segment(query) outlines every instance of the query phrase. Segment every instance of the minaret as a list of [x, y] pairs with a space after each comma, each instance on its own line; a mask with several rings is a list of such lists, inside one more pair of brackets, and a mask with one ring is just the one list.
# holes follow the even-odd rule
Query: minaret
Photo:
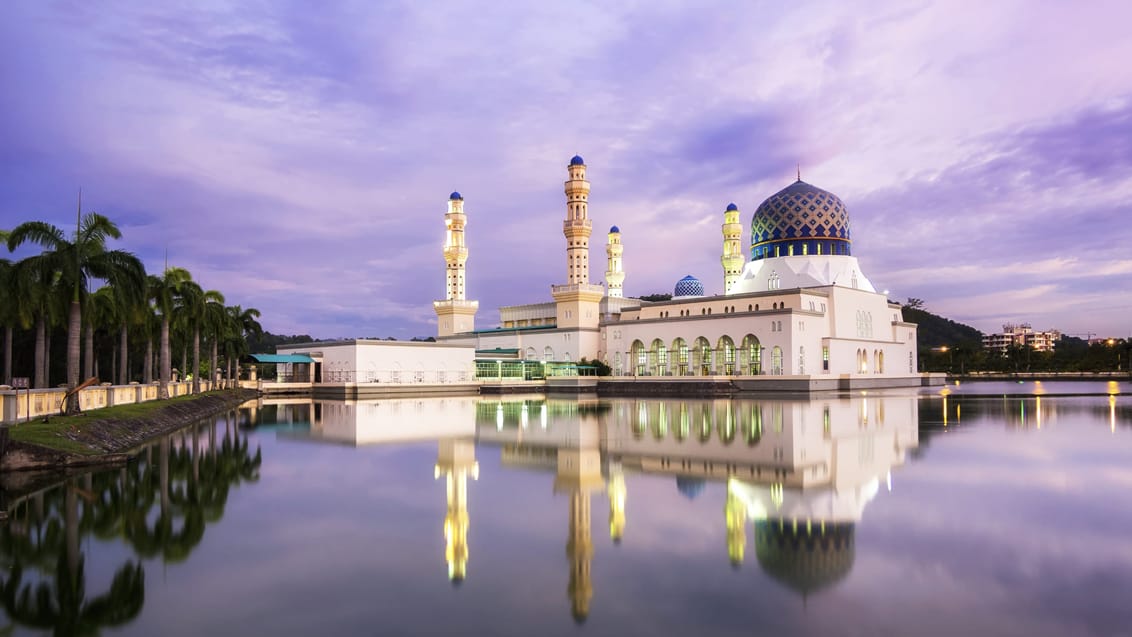
[[468, 255], [464, 234], [466, 219], [463, 208], [464, 201], [459, 192], [452, 192], [448, 201], [448, 210], [445, 216], [446, 236], [444, 247], [444, 254], [446, 262], [446, 297], [444, 301], [434, 301], [434, 310], [438, 317], [438, 336], [442, 337], [460, 333], [473, 331], [475, 315], [478, 308], [478, 302], [466, 300], [466, 288], [465, 265]]
[[557, 304], [556, 323], [557, 328], [582, 328], [597, 329], [600, 316], [600, 301], [606, 295], [603, 285], [590, 283], [588, 263], [589, 249], [588, 241], [592, 231], [591, 222], [588, 216], [588, 199], [590, 184], [585, 178], [586, 166], [582, 157], [575, 155], [568, 165], [569, 178], [565, 183], [567, 211], [563, 226], [567, 246], [567, 284], [552, 286], [552, 295]]
[[745, 261], [741, 245], [742, 226], [739, 219], [739, 210], [736, 204], [730, 203], [726, 208], [724, 222], [722, 226], [723, 242], [723, 250], [721, 260], [724, 272], [724, 293], [726, 294], [742, 273]]
[[447, 509], [444, 521], [445, 551], [449, 579], [456, 586], [466, 577], [468, 554], [467, 535], [469, 524], [469, 518], [467, 508], [467, 477], [478, 479], [478, 465], [474, 456], [474, 440], [442, 440], [439, 444], [438, 457], [434, 472], [435, 477], [446, 476]]
[[622, 259], [623, 247], [621, 243], [620, 232], [618, 226], [612, 226], [608, 234], [606, 250], [607, 254], [607, 269], [605, 276], [609, 298], [623, 298], [622, 288], [625, 275], [622, 269]]
[[563, 228], [567, 244], [567, 284], [589, 284], [588, 256], [590, 251], [588, 243], [592, 230], [592, 224], [588, 216], [588, 198], [591, 184], [585, 178], [585, 164], [581, 156], [576, 155], [571, 159], [568, 169], [569, 178], [565, 183], [565, 192], [567, 200], [567, 212]]

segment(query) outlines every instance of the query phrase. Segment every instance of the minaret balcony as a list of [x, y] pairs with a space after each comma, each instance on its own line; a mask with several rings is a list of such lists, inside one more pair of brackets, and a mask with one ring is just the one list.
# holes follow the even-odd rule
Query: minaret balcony
[[586, 217], [585, 219], [568, 219], [564, 221], [563, 228], [565, 232], [581, 230], [590, 231], [592, 230], [592, 221]]

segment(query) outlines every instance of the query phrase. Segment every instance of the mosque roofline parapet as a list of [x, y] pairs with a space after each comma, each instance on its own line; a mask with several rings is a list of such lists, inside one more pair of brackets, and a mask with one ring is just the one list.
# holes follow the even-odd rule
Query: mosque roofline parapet
[[641, 301], [641, 307], [648, 307], [653, 308], [668, 305], [677, 305], [721, 301], [726, 302], [737, 299], [749, 299], [799, 294], [806, 294], [823, 297], [830, 297], [828, 289], [835, 286], [817, 286], [810, 288], [792, 288], [742, 293], [738, 294], [727, 294], [675, 298], [665, 301]]
[[308, 350], [326, 347], [349, 346], [353, 345], [366, 346], [381, 346], [385, 347], [398, 346], [423, 347], [466, 347], [462, 345], [445, 343], [439, 341], [431, 342], [427, 341], [393, 340], [359, 338], [357, 339], [342, 339], [330, 341], [316, 341], [312, 342], [281, 345], [276, 346], [277, 351], [282, 350], [292, 351], [297, 350]]
[[[682, 317], [660, 317], [603, 321], [598, 324], [602, 327], [611, 326], [618, 326], [628, 324], [640, 324], [661, 323], [674, 324], [684, 321], [702, 321], [744, 317], [748, 318], [755, 316], [802, 315], [816, 317], [826, 316], [822, 312], [793, 308], [784, 308], [780, 309], [770, 309], [754, 311], [737, 311], [733, 313], [705, 315], [694, 315]], [[868, 342], [878, 342], [873, 339]]]

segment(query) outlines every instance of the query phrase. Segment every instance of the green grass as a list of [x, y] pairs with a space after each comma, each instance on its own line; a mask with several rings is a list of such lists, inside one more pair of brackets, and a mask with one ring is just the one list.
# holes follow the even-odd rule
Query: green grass
[[99, 420], [128, 420], [144, 418], [155, 411], [173, 404], [191, 401], [198, 398], [222, 392], [224, 390], [199, 394], [192, 394], [175, 397], [165, 400], [156, 400], [140, 403], [121, 405], [95, 410], [89, 410], [74, 416], [50, 416], [45, 423], [42, 416], [29, 422], [11, 425], [9, 431], [11, 440], [45, 447], [68, 453], [91, 455], [102, 452], [65, 437], [66, 433]]

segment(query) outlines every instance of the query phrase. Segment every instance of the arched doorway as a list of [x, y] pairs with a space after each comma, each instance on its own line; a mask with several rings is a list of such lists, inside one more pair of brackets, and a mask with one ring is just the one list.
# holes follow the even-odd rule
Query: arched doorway
[[678, 338], [673, 341], [671, 349], [674, 358], [675, 374], [679, 376], [684, 376], [689, 375], [690, 371], [689, 364], [689, 349], [686, 341], [682, 338]]
[[698, 376], [706, 376], [711, 374], [712, 370], [712, 353], [711, 346], [708, 340], [701, 336], [694, 341], [692, 354], [694, 374]]
[[630, 360], [633, 366], [633, 376], [639, 376], [644, 375], [647, 369], [647, 352], [643, 343], [639, 340], [634, 340], [631, 346], [630, 353]]
[[725, 335], [719, 338], [717, 345], [717, 351], [720, 355], [718, 360], [719, 370], [722, 374], [730, 376], [736, 374], [736, 352], [733, 340], [729, 336]]
[[659, 376], [667, 375], [668, 361], [668, 353], [667, 348], [661, 339], [655, 339], [651, 345], [649, 354], [650, 362], [650, 375]]

